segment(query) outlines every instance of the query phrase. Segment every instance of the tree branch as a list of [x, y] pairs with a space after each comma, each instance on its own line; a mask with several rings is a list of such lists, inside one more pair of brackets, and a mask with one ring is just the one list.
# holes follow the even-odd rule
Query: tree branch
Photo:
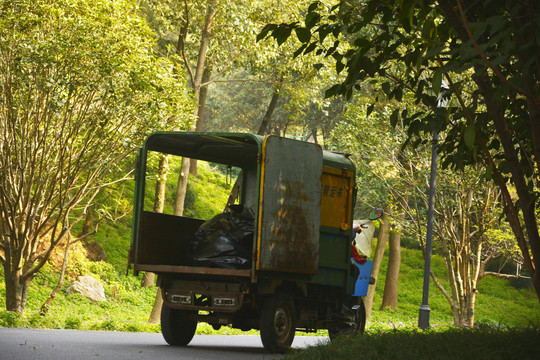
[[501, 72], [498, 67], [493, 64], [479, 46], [474, 37], [470, 28], [464, 12], [462, 7], [461, 0], [457, 0], [457, 4], [464, 28], [467, 33], [468, 37], [476, 51], [477, 51], [488, 68], [492, 70], [499, 80], [518, 93], [536, 100], [538, 102], [539, 100], [531, 93], [512, 84]]
[[430, 270], [430, 275], [434, 282], [437, 287], [445, 297], [453, 309], [457, 309], [459, 307], [458, 306], [454, 300], [448, 293], [446, 290], [439, 281], [431, 268]]
[[242, 83], [242, 82], [246, 83], [248, 82], [265, 83], [274, 85], [275, 84], [280, 84], [280, 82], [278, 81], [263, 80], [251, 79], [228, 79], [222, 80], [214, 79], [212, 80], [201, 84], [201, 87], [211, 85], [209, 84], [216, 83], [222, 83], [237, 82]]
[[539, 44], [536, 31], [535, 15], [536, 13], [534, 6], [534, 4], [535, 4], [533, 0], [529, 0], [528, 5], [529, 11], [528, 13], [529, 19], [532, 25], [532, 29], [531, 34], [533, 41], [535, 49], [535, 53], [537, 60], [536, 59], [538, 74], [539, 79], [540, 77], [540, 55]]
[[498, 278], [502, 278], [511, 279], [521, 278], [522, 277], [518, 275], [504, 274], [503, 273], [484, 271], [479, 277], [481, 278], [485, 276], [493, 276]]
[[184, 0], [185, 21], [184, 26], [181, 27], [178, 38], [176, 50], [178, 54], [180, 54], [184, 62], [184, 65], [187, 71], [190, 78], [190, 83], [194, 85], [194, 74], [187, 58], [185, 50], [185, 46], [187, 37], [188, 29], [190, 22], [188, 1]]

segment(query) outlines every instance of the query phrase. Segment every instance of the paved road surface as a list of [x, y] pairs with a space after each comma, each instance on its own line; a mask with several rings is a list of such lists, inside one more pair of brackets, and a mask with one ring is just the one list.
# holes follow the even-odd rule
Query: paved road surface
[[[237, 360], [248, 359], [276, 359], [282, 356], [268, 354], [264, 350], [259, 336], [249, 335], [238, 336], [196, 335], [188, 347], [182, 348], [177, 348], [167, 345], [160, 334], [152, 333], [138, 333], [95, 331], [0, 328], [0, 360], [85, 360], [89, 359], [98, 360], [102, 359], [109, 360], [165, 360], [172, 359], [176, 360], [207, 359]], [[327, 342], [329, 338], [321, 337], [309, 337], [297, 336], [293, 344], [293, 348], [300, 348], [321, 343]]]

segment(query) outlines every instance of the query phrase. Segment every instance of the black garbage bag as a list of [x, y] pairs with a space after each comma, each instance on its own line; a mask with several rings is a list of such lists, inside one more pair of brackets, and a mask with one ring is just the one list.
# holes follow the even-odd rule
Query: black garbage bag
[[250, 210], [240, 205], [231, 205], [222, 213], [203, 223], [195, 233], [190, 242], [191, 257], [193, 266], [215, 267], [233, 269], [247, 269], [251, 267], [251, 263], [254, 229], [254, 215]]

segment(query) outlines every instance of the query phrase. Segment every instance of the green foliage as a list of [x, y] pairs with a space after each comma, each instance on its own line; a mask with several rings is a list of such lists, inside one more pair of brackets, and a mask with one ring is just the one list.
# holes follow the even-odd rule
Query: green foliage
[[157, 58], [153, 52], [154, 40], [150, 30], [138, 15], [135, 2], [131, 0], [102, 1], [98, 0], [53, 1], [3, 0], [0, 4], [0, 128], [0, 167], [6, 175], [1, 177], [0, 210], [0, 248], [12, 248], [7, 260], [4, 253], [0, 257], [3, 266], [12, 266], [12, 289], [7, 306], [12, 310], [22, 311], [26, 303], [15, 299], [25, 292], [26, 284], [48, 259], [49, 253], [42, 250], [57, 247], [62, 237], [81, 217], [99, 189], [123, 176], [122, 162], [150, 130], [185, 128], [191, 118], [193, 107], [180, 71], [173, 71], [173, 63], [165, 58]]
[[[101, 131], [101, 135], [107, 135], [108, 127], [122, 121], [129, 123], [131, 130], [123, 141], [140, 139], [150, 128], [166, 128], [165, 120], [171, 116], [185, 115], [191, 111], [183, 82], [173, 76], [170, 62], [163, 58], [156, 58], [152, 53], [153, 41], [151, 32], [142, 20], [135, 14], [135, 7], [131, 0], [58, 2], [52, 5], [45, 1], [18, 1], [4, 0], [2, 4], [2, 31], [8, 31], [2, 43], [2, 56], [5, 61], [3, 70], [14, 77], [2, 79], [5, 86], [12, 86], [14, 107], [36, 100], [28, 91], [37, 90], [50, 97], [47, 111], [51, 111], [49, 121], [61, 121], [70, 114], [77, 115], [74, 121], [85, 122], [88, 130]], [[109, 148], [115, 151], [128, 145], [110, 137]], [[93, 103], [96, 109], [79, 110]], [[93, 129], [98, 124], [100, 129]]]
[[[72, 268], [80, 272], [69, 275], [69, 279], [53, 303], [46, 317], [39, 316], [39, 309], [56, 283], [58, 277], [57, 272], [53, 267], [47, 266], [32, 283], [26, 312], [22, 315], [4, 310], [0, 311], [0, 326], [66, 329], [160, 332], [159, 325], [152, 325], [147, 323], [155, 295], [155, 288], [141, 288], [140, 278], [124, 275], [114, 269], [112, 265], [102, 262], [96, 263], [82, 258], [73, 261]], [[398, 310], [379, 310], [382, 301], [387, 255], [384, 259], [374, 301], [372, 316], [367, 322], [367, 332], [371, 334], [392, 329], [406, 329], [411, 330], [417, 327], [418, 311], [421, 301], [423, 262], [421, 252], [417, 250], [402, 249], [402, 263], [399, 284], [399, 303]], [[479, 282], [476, 315], [479, 324], [494, 324], [505, 327], [518, 327], [540, 324], [540, 306], [537, 301], [533, 289], [515, 289], [505, 280], [487, 276]], [[107, 302], [93, 302], [78, 294], [66, 297], [65, 291], [69, 284], [79, 274], [90, 275], [101, 280], [105, 289]], [[452, 316], [446, 300], [431, 283], [430, 301], [431, 323], [434, 331], [443, 331], [451, 326]], [[197, 334], [246, 334], [236, 329], [223, 327], [218, 331], [213, 330], [211, 326], [206, 324], [199, 324]], [[445, 271], [444, 261], [440, 257], [434, 256], [432, 262], [435, 273], [442, 279]], [[0, 300], [5, 297], [5, 287], [0, 283]], [[320, 332], [318, 336], [324, 336], [326, 332]]]
[[186, 216], [190, 216], [202, 219], [210, 219], [224, 210], [231, 190], [235, 180], [235, 178], [226, 179], [226, 177], [216, 169], [212, 169], [208, 164], [202, 163], [198, 170], [198, 176], [188, 183], [188, 191], [186, 195], [185, 210]]
[[334, 78], [329, 70], [315, 71], [313, 64], [326, 61], [314, 57], [293, 57], [288, 56], [300, 43], [283, 44], [279, 49], [271, 41], [256, 41], [256, 34], [269, 21], [281, 22], [303, 18], [302, 11], [310, 2], [305, 0], [293, 2], [243, 1], [212, 1], [203, 3], [192, 1], [183, 2], [146, 0], [141, 2], [141, 8], [150, 25], [158, 35], [160, 53], [169, 54], [178, 49], [177, 42], [180, 34], [185, 34], [185, 41], [181, 42], [179, 61], [195, 73], [195, 64], [198, 60], [200, 43], [207, 12], [212, 6], [216, 11], [212, 23], [210, 44], [205, 62], [204, 74], [210, 74], [211, 85], [205, 107], [204, 130], [223, 131], [257, 132], [271, 100], [277, 95], [279, 99], [271, 118], [271, 124], [267, 129], [267, 133], [292, 136], [297, 135], [306, 136], [316, 130], [326, 137], [334, 117], [328, 109], [332, 102], [323, 99], [322, 92]]
[[22, 316], [23, 315], [13, 312], [3, 311], [0, 315], [0, 326], [7, 327], [19, 327], [21, 322]]
[[354, 359], [358, 358], [375, 359], [473, 359], [483, 359], [487, 360], [500, 359], [534, 359], [540, 351], [540, 330], [536, 328], [507, 329], [487, 326], [482, 328], [473, 330], [449, 329], [421, 332], [417, 330], [401, 330], [368, 332], [365, 336], [352, 336], [339, 338], [329, 344], [323, 344], [298, 351], [286, 357], [286, 359]]
[[[538, 194], [540, 133], [536, 130], [540, 110], [539, 47], [537, 42], [530, 40], [532, 34], [537, 34], [540, 11], [533, 1], [518, 2], [491, 0], [469, 4], [465, 7], [460, 1], [391, 1], [369, 0], [359, 3], [339, 1], [330, 6], [322, 1], [315, 1], [308, 7], [304, 20], [280, 24], [269, 24], [259, 33], [259, 38], [272, 37], [281, 45], [289, 38], [303, 42], [293, 56], [303, 55], [315, 51], [326, 58], [334, 59], [336, 73], [345, 73], [346, 77], [326, 91], [327, 96], [341, 95], [352, 99], [353, 93], [364, 90], [368, 79], [379, 81], [387, 99], [400, 102], [407, 93], [413, 97], [415, 104], [421, 104], [426, 108], [416, 112], [403, 103], [404, 110], [395, 109], [390, 116], [392, 126], [401, 123], [407, 128], [408, 141], [415, 147], [430, 140], [424, 136], [436, 130], [445, 132], [439, 148], [444, 166], [453, 169], [462, 169], [472, 164], [483, 163], [486, 179], [494, 179], [503, 192], [504, 199], [510, 207], [507, 216], [521, 247], [525, 263], [536, 262], [540, 257], [540, 240], [537, 217], [539, 209]], [[508, 181], [515, 185], [519, 201], [511, 198]], [[527, 227], [527, 240], [522, 237], [520, 221]], [[523, 212], [523, 219], [519, 219], [514, 206]], [[451, 93], [456, 100], [445, 105]], [[534, 285], [540, 295], [540, 285], [537, 281]], [[329, 47], [330, 37], [335, 44]]]
[[[225, 175], [219, 171], [215, 164], [199, 161], [198, 174], [195, 178], [193, 175], [188, 183], [185, 204], [185, 216], [188, 216], [206, 220], [223, 211], [235, 178], [231, 178], [227, 179]], [[169, 162], [169, 170], [167, 180], [165, 195], [164, 213], [173, 214], [174, 204], [176, 197], [177, 182], [181, 164], [181, 158], [177, 156], [171, 156]], [[155, 156], [151, 156], [147, 169], [147, 177], [145, 199], [145, 209], [152, 209], [155, 197], [155, 188], [158, 166]]]

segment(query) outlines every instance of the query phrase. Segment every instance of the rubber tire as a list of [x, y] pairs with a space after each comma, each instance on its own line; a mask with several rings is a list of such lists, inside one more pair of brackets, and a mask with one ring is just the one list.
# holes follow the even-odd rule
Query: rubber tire
[[172, 309], [163, 304], [161, 312], [161, 329], [163, 337], [168, 344], [172, 346], [186, 346], [193, 339], [197, 326], [197, 321], [191, 318], [195, 313], [195, 311]]
[[366, 309], [362, 298], [359, 299], [360, 303], [357, 305], [360, 305], [360, 307], [357, 311], [357, 328], [356, 333], [363, 334], [365, 330], [367, 317], [366, 314]]
[[263, 303], [260, 319], [260, 334], [263, 345], [266, 350], [272, 353], [284, 353], [288, 351], [293, 341], [296, 329], [296, 314], [294, 306], [290, 298], [284, 295], [275, 294], [269, 297]]
[[364, 303], [362, 298], [359, 298], [359, 303], [360, 307], [357, 310], [355, 316], [355, 329], [351, 329], [351, 331], [347, 331], [347, 333], [343, 333], [339, 331], [332, 329], [328, 329], [329, 336], [330, 340], [334, 340], [337, 337], [343, 335], [352, 335], [363, 334], [365, 330], [366, 322], [366, 311]]

